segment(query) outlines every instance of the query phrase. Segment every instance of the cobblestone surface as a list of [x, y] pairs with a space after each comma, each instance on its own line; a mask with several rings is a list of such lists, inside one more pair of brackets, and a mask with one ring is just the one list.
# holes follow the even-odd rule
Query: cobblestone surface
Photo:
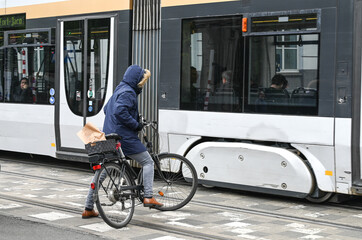
[[[14, 162], [0, 161], [1, 168], [0, 177], [0, 214], [10, 216], [20, 217], [27, 220], [49, 224], [97, 235], [112, 239], [148, 239], [165, 240], [198, 239], [188, 235], [179, 234], [166, 230], [170, 227], [179, 231], [200, 233], [206, 236], [213, 236], [217, 239], [255, 239], [259, 240], [274, 239], [334, 239], [355, 240], [360, 239], [362, 228], [362, 211], [323, 204], [313, 204], [302, 200], [216, 188], [207, 188], [200, 186], [192, 202], [182, 209], [171, 212], [161, 212], [138, 206], [131, 222], [128, 226], [122, 229], [114, 229], [105, 224], [101, 218], [81, 219], [81, 215], [90, 182], [92, 177], [92, 173], [45, 166], [32, 165]], [[24, 202], [19, 203], [15, 199], [27, 199], [42, 203], [65, 206], [79, 210], [79, 214], [47, 208]], [[78, 183], [73, 185], [55, 181], [51, 179]], [[159, 227], [155, 229], [149, 228], [148, 223]], [[41, 179], [29, 176], [41, 176], [49, 179]], [[26, 174], [30, 177], [23, 177], [15, 173]], [[342, 227], [333, 225], [340, 223]], [[166, 231], [157, 230], [162, 228]], [[3, 199], [5, 195], [8, 199]]]

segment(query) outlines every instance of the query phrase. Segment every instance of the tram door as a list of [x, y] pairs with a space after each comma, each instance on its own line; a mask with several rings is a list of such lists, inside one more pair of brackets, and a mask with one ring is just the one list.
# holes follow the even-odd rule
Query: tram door
[[83, 142], [78, 138], [77, 134], [87, 122], [91, 122], [101, 129], [103, 124], [104, 116], [103, 109], [105, 104], [111, 95], [113, 90], [113, 76], [114, 28], [114, 18], [84, 18], [77, 20], [59, 20], [58, 25], [60, 46], [59, 51], [60, 55], [59, 68], [59, 104], [57, 148], [58, 153], [73, 152], [82, 152], [84, 148]]

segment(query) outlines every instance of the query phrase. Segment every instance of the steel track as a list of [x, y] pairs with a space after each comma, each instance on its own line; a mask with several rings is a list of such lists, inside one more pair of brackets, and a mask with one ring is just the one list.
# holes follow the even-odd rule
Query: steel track
[[[166, 232], [182, 236], [196, 238], [194, 239], [215, 240], [227, 240], [230, 238], [226, 238], [218, 236], [201, 233], [184, 229], [179, 229], [175, 228], [162, 224], [151, 223], [149, 222], [132, 219], [128, 225], [135, 226], [142, 228], [156, 230], [163, 232]], [[2, 199], [19, 203], [45, 208], [76, 214], [80, 214], [79, 208], [74, 208], [62, 205], [55, 204], [51, 204], [34, 200], [11, 196], [0, 194], [0, 199]]]
[[[254, 209], [252, 210], [246, 208], [225, 206], [218, 204], [214, 204], [202, 201], [192, 200], [189, 204], [204, 206], [209, 208], [220, 209], [236, 212], [245, 213], [262, 216], [274, 218], [284, 219], [293, 221], [297, 221], [314, 224], [344, 229], [362, 231], [362, 227], [354, 226], [326, 221], [319, 219], [311, 219], [307, 218], [290, 216], [285, 214], [280, 214], [272, 212], [263, 211]], [[45, 177], [6, 171], [1, 171], [0, 173], [5, 174], [27, 178], [34, 179], [50, 181], [76, 186], [87, 187], [90, 185], [88, 184], [83, 184], [75, 182], [57, 179]], [[352, 206], [340, 204], [334, 204], [325, 204], [323, 205], [332, 206], [334, 209], [338, 208], [343, 209], [362, 210], [361, 207]], [[19, 162], [35, 165], [45, 166], [50, 167], [46, 164], [30, 163], [26, 161], [16, 161]], [[82, 169], [69, 167], [68, 170], [82, 171]], [[0, 160], [13, 161], [13, 160], [6, 159], [0, 158]], [[58, 167], [64, 170], [64, 167], [52, 166], [53, 167]], [[143, 221], [142, 225], [148, 224]], [[214, 235], [211, 239], [215, 239]], [[152, 228], [155, 227], [152, 223]], [[66, 206], [65, 209], [69, 209]], [[209, 239], [207, 238], [201, 238], [204, 239]], [[79, 210], [76, 212], [79, 213]], [[164, 226], [161, 228], [164, 229]], [[134, 220], [131, 221], [134, 222]], [[1, 196], [5, 195], [0, 195]]]
[[[252, 210], [246, 208], [226, 206], [218, 204], [214, 204], [202, 201], [192, 200], [189, 204], [207, 207], [209, 208], [226, 210], [234, 212], [243, 213], [262, 216], [267, 217], [283, 219], [293, 221], [303, 222], [307, 223], [320, 225], [351, 230], [362, 231], [362, 227], [354, 226], [345, 224], [335, 223], [318, 219], [311, 219], [307, 218], [290, 216], [285, 214], [280, 214], [272, 212], [263, 211], [254, 209]], [[64, 184], [76, 186], [88, 187], [88, 184], [83, 184], [75, 182], [56, 179], [19, 173], [5, 171], [1, 171], [1, 173], [11, 175], [27, 178], [42, 180], [51, 181]], [[46, 206], [58, 207], [60, 209], [64, 208], [69, 211], [75, 211], [74, 208], [70, 208], [65, 206], [61, 206], [49, 204], [44, 204]], [[142, 226], [149, 224], [145, 222], [139, 221]], [[334, 208], [347, 208], [344, 206], [340, 207], [334, 205]], [[27, 200], [19, 199], [19, 201], [30, 202], [27, 198]], [[149, 228], [155, 228], [154, 224], [150, 224]], [[5, 195], [0, 194], [0, 197], [5, 198]], [[134, 220], [132, 220], [133, 225], [139, 226], [138, 224], [134, 224]], [[75, 213], [79, 213], [79, 209], [77, 209]], [[43, 203], [38, 202], [34, 201], [38, 204], [43, 204]], [[165, 225], [159, 228], [164, 229]], [[193, 235], [197, 233], [192, 232]], [[214, 238], [210, 238], [211, 239], [215, 239], [215, 235]], [[208, 238], [201, 238], [204, 239], [208, 239]]]

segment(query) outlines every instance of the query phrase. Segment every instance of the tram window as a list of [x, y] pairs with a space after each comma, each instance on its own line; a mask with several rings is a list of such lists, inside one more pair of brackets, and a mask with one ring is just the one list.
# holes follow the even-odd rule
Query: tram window
[[[88, 22], [87, 36], [84, 36], [84, 21], [70, 21], [64, 23], [64, 37], [65, 47], [64, 51], [65, 61], [64, 73], [65, 77], [65, 84], [68, 104], [73, 113], [83, 117], [84, 110], [89, 117], [97, 114], [103, 107], [106, 93], [108, 72], [109, 48], [110, 26], [110, 18], [105, 19], [89, 19]], [[85, 58], [84, 42], [86, 38], [88, 48], [87, 49], [86, 63], [87, 69], [86, 83], [84, 83], [84, 64]], [[83, 104], [86, 98], [87, 107], [85, 110]], [[86, 95], [83, 92], [85, 86], [87, 90]]]
[[242, 80], [242, 56], [241, 16], [234, 17], [208, 18], [204, 19], [186, 20], [183, 21], [182, 46], [182, 65], [181, 88], [181, 109], [186, 110], [216, 111], [231, 112], [241, 112]]
[[14, 45], [33, 44], [39, 44], [50, 43], [49, 34], [48, 30], [43, 32], [36, 32], [18, 33], [10, 34], [9, 37], [9, 45]]
[[110, 25], [110, 19], [90, 19], [88, 23], [88, 56], [89, 54], [88, 63], [88, 71], [87, 69], [88, 77], [87, 88], [88, 90], [87, 95], [88, 99], [87, 104], [91, 103], [93, 105], [88, 106], [87, 112], [87, 116], [91, 116], [97, 114], [101, 110], [104, 103], [107, 86], [108, 70], [109, 49]]
[[3, 47], [4, 45], [4, 32], [0, 32], [0, 47]]
[[300, 30], [307, 30], [316, 29], [318, 26], [317, 17], [317, 13], [309, 13], [305, 14], [299, 14], [281, 15], [271, 16], [251, 17], [251, 32], [266, 32], [275, 31]]
[[64, 64], [65, 86], [68, 104], [73, 113], [82, 116], [83, 114], [83, 96], [82, 96], [84, 81], [83, 72], [83, 62], [84, 58], [83, 53], [84, 25], [84, 21], [72, 21], [64, 23]]
[[50, 95], [49, 90], [54, 87], [55, 58], [54, 51], [54, 47], [48, 46], [37, 46], [33, 47], [14, 47], [6, 49], [5, 74], [5, 84], [4, 97], [6, 102], [34, 103], [39, 104], [50, 104], [49, 101]]
[[4, 78], [3, 80], [4, 72], [4, 49], [0, 49], [0, 102], [3, 102], [4, 100]]
[[319, 34], [300, 34], [298, 35], [258, 36], [248, 38], [249, 52], [248, 89], [246, 89], [247, 101], [245, 108], [245, 112], [272, 113], [309, 115], [317, 115], [318, 111], [318, 74], [319, 52]]

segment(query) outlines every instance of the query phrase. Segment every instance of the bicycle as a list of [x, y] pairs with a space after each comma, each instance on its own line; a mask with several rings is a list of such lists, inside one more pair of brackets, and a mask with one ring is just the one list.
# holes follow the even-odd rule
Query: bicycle
[[[110, 226], [116, 228], [121, 228], [127, 225], [132, 219], [135, 209], [135, 200], [138, 199], [141, 205], [143, 202], [143, 190], [142, 167], [138, 174], [131, 166], [128, 161], [129, 159], [123, 153], [120, 144], [121, 137], [117, 134], [108, 134], [105, 141], [101, 141], [86, 145], [86, 149], [88, 153], [90, 162], [95, 173], [94, 182], [90, 185], [95, 191], [93, 196], [98, 210], [103, 220]], [[181, 208], [191, 201], [197, 189], [198, 182], [196, 170], [190, 161], [181, 155], [169, 153], [156, 154], [153, 150], [153, 144], [147, 137], [145, 130], [143, 128], [142, 133], [145, 144], [154, 162], [155, 169], [153, 191], [153, 195], [157, 201], [163, 203], [163, 207], [155, 207], [157, 210], [166, 211], [176, 210]], [[157, 132], [157, 122], [148, 122], [143, 120], [145, 127], [150, 127]]]

